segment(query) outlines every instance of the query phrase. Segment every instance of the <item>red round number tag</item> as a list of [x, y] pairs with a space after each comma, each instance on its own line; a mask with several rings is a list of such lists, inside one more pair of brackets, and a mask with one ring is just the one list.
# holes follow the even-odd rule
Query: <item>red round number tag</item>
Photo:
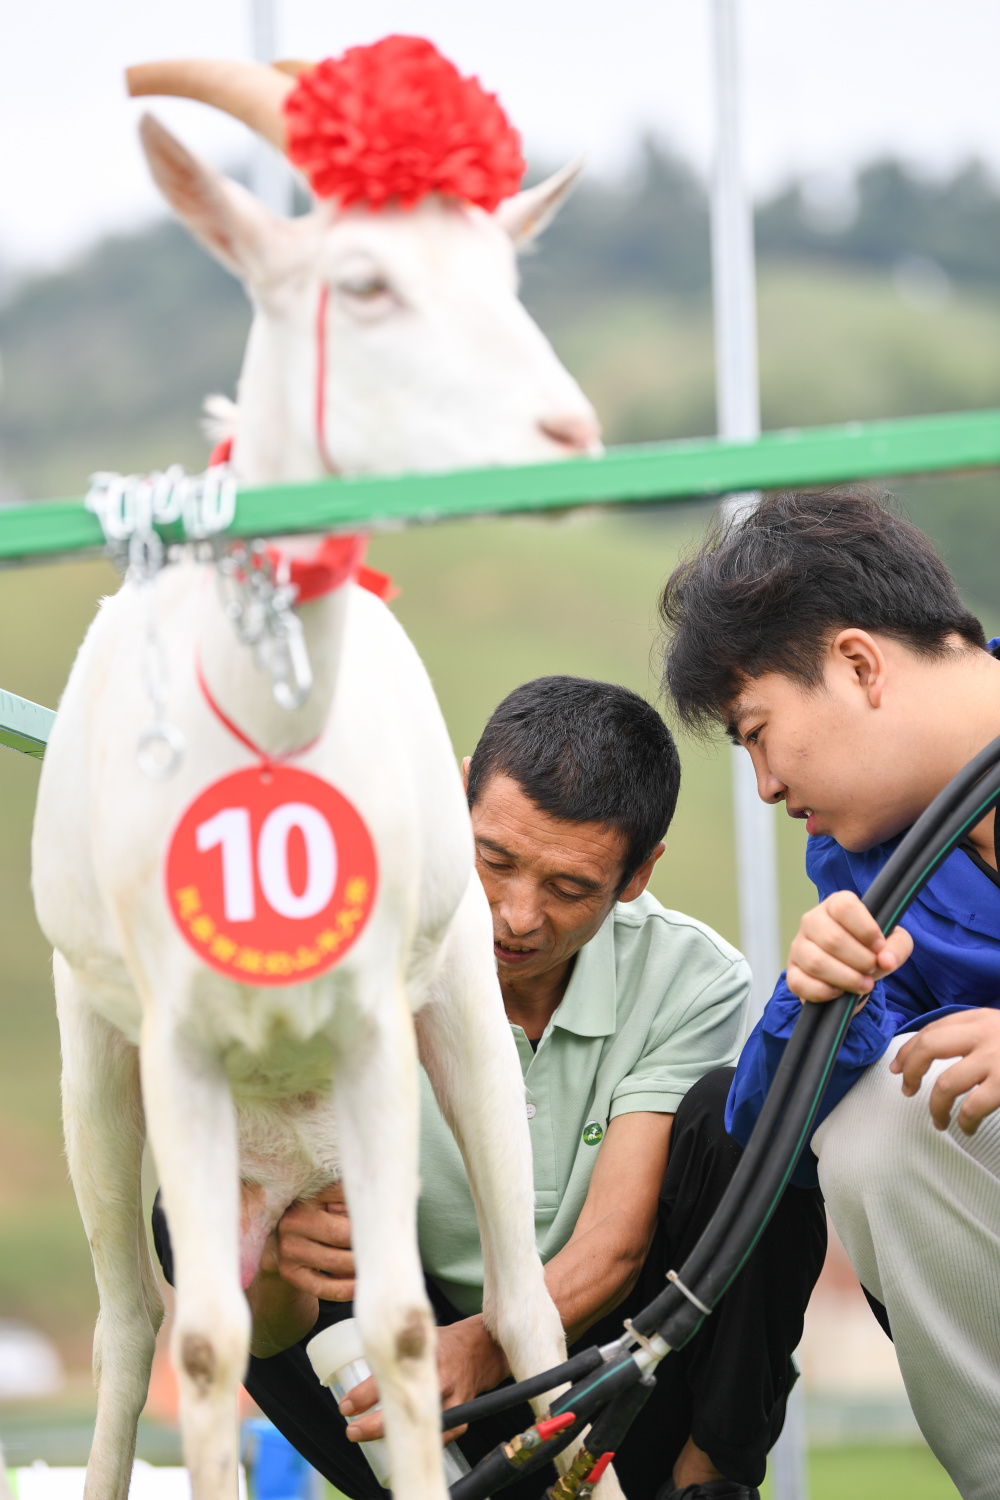
[[285, 766], [254, 767], [223, 777], [204, 790], [182, 815], [171, 837], [165, 864], [166, 893], [170, 911], [183, 936], [203, 961], [231, 979], [251, 985], [291, 985], [320, 975], [342, 959], [365, 927], [373, 905], [377, 880], [376, 857], [370, 834], [355, 807], [329, 783], [310, 773]]

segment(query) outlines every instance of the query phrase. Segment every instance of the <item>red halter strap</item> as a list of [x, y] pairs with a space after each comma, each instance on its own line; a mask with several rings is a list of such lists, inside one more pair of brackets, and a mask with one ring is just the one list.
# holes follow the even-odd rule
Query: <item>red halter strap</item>
[[[316, 376], [314, 410], [315, 435], [322, 464], [328, 474], [337, 474], [339, 470], [328, 451], [325, 434], [326, 379], [327, 363], [327, 320], [329, 291], [325, 282], [320, 284], [315, 331], [316, 339]], [[209, 458], [209, 467], [230, 462], [233, 443], [233, 438], [229, 437], [217, 444]]]
[[302, 745], [291, 750], [275, 754], [270, 753], [258, 745], [234, 723], [222, 709], [210, 691], [203, 673], [200, 652], [195, 653], [195, 670], [197, 682], [209, 708], [228, 731], [260, 760], [263, 766], [279, 765], [304, 753], [319, 741], [322, 731]]
[[[277, 574], [285, 573], [283, 579], [297, 588], [296, 606], [318, 598], [352, 580], [387, 603], [399, 594], [390, 576], [366, 566], [364, 559], [368, 537], [356, 534], [327, 537], [309, 558], [287, 558], [279, 548], [268, 548], [268, 555]], [[328, 451], [325, 434], [328, 286], [321, 282], [318, 301], [316, 325], [316, 379], [314, 417], [316, 442], [324, 469], [331, 475], [339, 472]], [[216, 445], [209, 458], [209, 467], [230, 463], [234, 438], [230, 437]]]
[[328, 307], [328, 288], [325, 282], [321, 282], [318, 303], [316, 329], [316, 370], [315, 423], [317, 446], [326, 473], [333, 474], [339, 472], [328, 451], [325, 434], [327, 317]]

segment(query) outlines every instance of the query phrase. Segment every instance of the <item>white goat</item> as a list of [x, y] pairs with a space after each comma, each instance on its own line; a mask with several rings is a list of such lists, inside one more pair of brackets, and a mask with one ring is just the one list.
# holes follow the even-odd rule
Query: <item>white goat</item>
[[[70, 1169], [93, 1255], [101, 1306], [94, 1350], [99, 1412], [87, 1480], [87, 1500], [125, 1500], [161, 1306], [141, 1215], [140, 1165], [148, 1128], [173, 1240], [178, 1289], [172, 1351], [179, 1377], [184, 1448], [196, 1500], [236, 1495], [235, 1396], [248, 1353], [249, 1312], [239, 1286], [253, 1276], [264, 1240], [287, 1205], [343, 1174], [359, 1268], [356, 1311], [384, 1404], [395, 1492], [406, 1500], [444, 1500], [433, 1326], [416, 1246], [418, 1052], [463, 1152], [479, 1215], [486, 1271], [485, 1314], [519, 1378], [559, 1362], [564, 1337], [534, 1246], [531, 1158], [522, 1081], [494, 970], [490, 914], [474, 871], [471, 832], [452, 749], [426, 672], [393, 615], [371, 594], [348, 582], [298, 610], [316, 681], [306, 703], [290, 712], [277, 707], [249, 652], [238, 643], [203, 567], [188, 559], [162, 574], [157, 597], [171, 687], [169, 709], [189, 748], [174, 778], [154, 784], [140, 774], [134, 749], [143, 724], [140, 591], [130, 582], [100, 610], [74, 665], [43, 766], [33, 844], [33, 885], [39, 921], [52, 944], [63, 1057], [64, 1116]], [[233, 464], [246, 483], [314, 477], [333, 465], [347, 473], [542, 459], [599, 446], [593, 411], [516, 299], [514, 249], [552, 214], [572, 181], [572, 171], [502, 204], [495, 215], [431, 197], [413, 211], [339, 212], [327, 202], [302, 219], [278, 221], [244, 190], [196, 161], [148, 116], [141, 135], [156, 180], [192, 233], [245, 282], [256, 311], [240, 385]], [[255, 762], [210, 709], [208, 695], [252, 742], [335, 785], [362, 815], [378, 855], [378, 893], [368, 924], [338, 965], [309, 982], [270, 987], [239, 984], [208, 967], [181, 937], [164, 901], [164, 857], [176, 820], [207, 785]], [[136, 92], [179, 92], [232, 106], [234, 92], [257, 127], [291, 80], [252, 65], [190, 64], [133, 81]]]

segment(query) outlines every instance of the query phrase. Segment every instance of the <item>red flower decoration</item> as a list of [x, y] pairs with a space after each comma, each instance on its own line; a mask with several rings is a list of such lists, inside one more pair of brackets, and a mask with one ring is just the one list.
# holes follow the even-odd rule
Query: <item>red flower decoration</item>
[[408, 209], [431, 192], [454, 197], [493, 211], [499, 202], [517, 191], [525, 170], [518, 136], [493, 94], [486, 93], [476, 78], [466, 78], [425, 39], [394, 35], [368, 46], [351, 47], [340, 59], [327, 59], [300, 77], [285, 102], [289, 159], [303, 170], [317, 196], [336, 197], [344, 208], [362, 202], [375, 209], [391, 202]]

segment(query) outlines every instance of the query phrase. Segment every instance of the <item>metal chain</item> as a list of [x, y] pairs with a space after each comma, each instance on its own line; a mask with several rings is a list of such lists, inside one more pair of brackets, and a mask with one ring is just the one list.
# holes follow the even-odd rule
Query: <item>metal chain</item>
[[258, 539], [248, 543], [237, 543], [225, 550], [217, 546], [216, 575], [221, 604], [241, 643], [253, 648], [256, 665], [270, 674], [273, 697], [280, 707], [289, 711], [302, 707], [313, 687], [313, 674], [301, 623], [293, 608], [297, 591], [291, 584], [276, 577], [274, 564], [263, 541]]
[[221, 602], [240, 642], [253, 649], [256, 664], [270, 675], [273, 697], [281, 708], [291, 711], [303, 706], [313, 686], [313, 675], [302, 626], [293, 608], [297, 591], [286, 578], [276, 578], [274, 565], [262, 540], [223, 546], [221, 535], [233, 522], [238, 484], [228, 464], [213, 466], [202, 475], [188, 476], [180, 465], [144, 476], [103, 472], [92, 474], [86, 504], [99, 518], [111, 555], [141, 591], [145, 616], [142, 661], [143, 679], [152, 709], [152, 721], [139, 738], [138, 755], [141, 768], [151, 779], [164, 780], [177, 770], [186, 748], [182, 734], [166, 720], [167, 684], [166, 659], [156, 621], [155, 579], [167, 560], [166, 548], [155, 527], [181, 524], [185, 541], [211, 545]]
[[147, 491], [135, 508], [133, 529], [128, 539], [128, 568], [125, 579], [137, 587], [144, 616], [144, 632], [140, 650], [141, 672], [151, 708], [151, 722], [141, 731], [137, 744], [137, 758], [140, 769], [151, 779], [161, 781], [170, 778], [180, 766], [186, 747], [184, 735], [166, 719], [168, 676], [163, 640], [157, 625], [155, 590], [157, 578], [166, 561], [165, 546], [154, 528], [151, 491]]

